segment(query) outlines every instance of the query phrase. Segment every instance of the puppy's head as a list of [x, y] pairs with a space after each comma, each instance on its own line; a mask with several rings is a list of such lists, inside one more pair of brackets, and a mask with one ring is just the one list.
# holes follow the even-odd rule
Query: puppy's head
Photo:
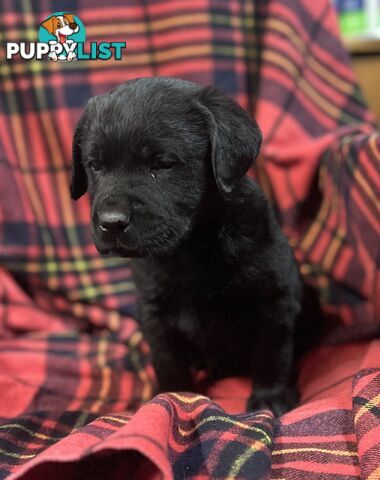
[[242, 177], [251, 165], [260, 148], [261, 134], [254, 120], [232, 100], [216, 89], [174, 79], [160, 77], [133, 80], [106, 94], [95, 97], [90, 100], [76, 128], [73, 144], [73, 166], [71, 188], [72, 199], [79, 199], [88, 189], [91, 201], [91, 224], [95, 245], [102, 254], [111, 251], [123, 256], [169, 255], [188, 237], [198, 224], [212, 214], [210, 207], [226, 202]]
[[41, 25], [43, 27], [51, 34], [56, 36], [59, 38], [64, 37], [64, 38], [78, 32], [79, 28], [78, 24], [75, 22], [74, 15], [65, 13], [62, 15], [56, 16], [52, 16], [45, 20]]

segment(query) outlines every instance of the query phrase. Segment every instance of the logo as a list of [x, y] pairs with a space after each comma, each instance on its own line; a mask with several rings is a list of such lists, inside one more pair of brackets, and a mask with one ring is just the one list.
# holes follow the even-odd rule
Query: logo
[[77, 58], [76, 47], [78, 43], [84, 43], [85, 39], [85, 28], [80, 19], [72, 14], [66, 13], [59, 14], [55, 13], [42, 22], [38, 34], [39, 42], [51, 45], [48, 56], [51, 61], [64, 60], [71, 61]]
[[86, 32], [83, 22], [74, 14], [65, 12], [55, 12], [44, 20], [41, 24], [38, 33], [38, 42], [7, 42], [6, 49], [6, 56], [7, 60], [11, 60], [14, 56], [19, 54], [23, 59], [28, 60], [36, 59], [41, 60], [45, 58], [54, 62], [60, 61], [69, 62], [76, 60], [108, 60], [112, 58], [118, 60], [122, 60], [122, 50], [126, 48], [126, 42], [91, 42], [89, 45], [85, 46]]

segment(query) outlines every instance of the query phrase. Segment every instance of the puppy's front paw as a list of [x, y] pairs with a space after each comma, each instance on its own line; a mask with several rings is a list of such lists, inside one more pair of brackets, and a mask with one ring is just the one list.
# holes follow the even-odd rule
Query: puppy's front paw
[[296, 390], [288, 386], [275, 386], [277, 387], [266, 388], [258, 387], [254, 388], [254, 393], [249, 398], [247, 404], [247, 411], [267, 409], [272, 410], [276, 417], [281, 416], [297, 405], [298, 397]]
[[50, 52], [48, 56], [49, 60], [54, 61], [54, 62], [58, 61], [58, 57], [56, 53], [54, 52]]
[[69, 52], [67, 55], [67, 61], [71, 62], [72, 61], [76, 58], [76, 56], [75, 52]]

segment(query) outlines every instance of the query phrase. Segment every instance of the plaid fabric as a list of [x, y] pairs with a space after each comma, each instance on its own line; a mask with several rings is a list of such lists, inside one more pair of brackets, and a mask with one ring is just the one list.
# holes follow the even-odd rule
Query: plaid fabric
[[[329, 1], [285, 0], [186, 0], [114, 1], [110, 7], [99, 1], [3, 1], [0, 6], [0, 93], [0, 261], [0, 365], [0, 478], [40, 479], [109, 478], [164, 479], [251, 478], [379, 479], [380, 341], [367, 339], [379, 330], [380, 297], [377, 264], [379, 257], [379, 174], [380, 140], [339, 40], [336, 20]], [[134, 320], [134, 290], [127, 261], [116, 258], [100, 258], [90, 239], [88, 198], [73, 204], [68, 193], [72, 131], [87, 99], [135, 76], [168, 75], [219, 86], [257, 116], [266, 140], [253, 173], [277, 207], [279, 219], [295, 250], [304, 278], [318, 290], [325, 315], [333, 327], [324, 347], [308, 355], [301, 364], [299, 379], [301, 401], [299, 407], [276, 421], [269, 411], [242, 413], [250, 388], [248, 380], [230, 378], [213, 385], [199, 385], [201, 394], [166, 394], [152, 399], [154, 378], [147, 347]], [[122, 61], [84, 61], [61, 63], [16, 60], [5, 62], [4, 41], [36, 41], [39, 23], [53, 12], [66, 10], [78, 15], [86, 27], [87, 41], [127, 41], [127, 52]], [[330, 344], [362, 339], [362, 343]]]

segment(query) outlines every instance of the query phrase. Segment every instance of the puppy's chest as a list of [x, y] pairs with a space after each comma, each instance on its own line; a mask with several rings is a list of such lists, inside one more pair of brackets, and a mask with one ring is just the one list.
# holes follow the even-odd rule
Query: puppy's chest
[[196, 344], [200, 340], [205, 338], [210, 325], [217, 323], [217, 319], [220, 324], [226, 321], [220, 314], [220, 303], [213, 301], [207, 302], [202, 299], [197, 299], [193, 298], [192, 300], [176, 299], [171, 301], [166, 304], [166, 315], [163, 319], [166, 326], [180, 332], [189, 340], [196, 341]]
[[212, 300], [207, 301], [203, 299], [193, 299], [192, 306], [184, 302], [180, 302], [167, 310], [167, 315], [164, 321], [169, 329], [178, 331], [189, 343], [195, 347], [203, 359], [210, 357], [218, 358], [220, 352], [226, 355], [233, 354], [234, 346], [239, 345], [242, 351], [246, 351], [245, 345], [249, 338], [251, 340], [254, 333], [255, 317], [253, 309], [248, 312], [244, 307], [242, 308], [238, 299], [225, 295], [223, 299], [216, 297]]
[[151, 268], [151, 264], [145, 263], [147, 269], [138, 272], [138, 294], [142, 303], [151, 305], [154, 318], [164, 328], [179, 332], [193, 345], [198, 347], [200, 352], [207, 354], [211, 349], [214, 353], [221, 349], [227, 351], [230, 344], [244, 344], [244, 338], [249, 338], [252, 327], [253, 313], [252, 297], [238, 287], [233, 278], [233, 274], [221, 262], [219, 266], [209, 265], [204, 262], [191, 268], [186, 265], [175, 270]]
[[150, 294], [157, 298], [164, 298], [171, 302], [175, 302], [192, 307], [198, 303], [213, 301], [223, 297], [231, 288], [232, 280], [232, 275], [230, 270], [223, 260], [218, 261], [213, 258], [205, 259], [200, 259], [192, 257], [185, 257], [175, 262], [162, 265], [146, 262], [141, 270], [141, 263], [138, 271], [140, 279], [138, 287], [144, 293]]

